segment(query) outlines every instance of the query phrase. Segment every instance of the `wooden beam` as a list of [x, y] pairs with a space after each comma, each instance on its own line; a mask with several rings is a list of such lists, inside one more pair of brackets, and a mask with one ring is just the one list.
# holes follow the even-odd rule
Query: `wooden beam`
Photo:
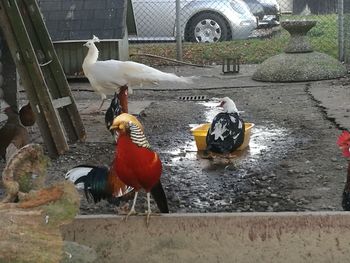
[[35, 51], [42, 54], [41, 67], [46, 80], [51, 82], [48, 86], [50, 93], [54, 99], [62, 97], [70, 97], [71, 103], [58, 110], [61, 119], [65, 128], [68, 137], [71, 142], [74, 142], [78, 140], [84, 141], [86, 135], [84, 127], [75, 102], [65, 75], [55, 50], [50, 38], [42, 36], [48, 36], [48, 32], [43, 20], [38, 6], [36, 0], [20, 0], [20, 6], [23, 11], [21, 12], [28, 14], [27, 30], [29, 27], [32, 35], [36, 36], [32, 41]]
[[59, 109], [57, 108], [62, 108], [72, 104], [72, 101], [70, 97], [62, 97], [64, 98], [60, 98], [53, 100], [53, 104], [54, 108]]
[[38, 125], [49, 152], [50, 156], [54, 157], [58, 154], [62, 154], [69, 148], [59, 119], [52, 104], [51, 98], [45, 81], [43, 76], [34, 50], [31, 43], [18, 7], [16, 0], [1, 0], [0, 13], [0, 20], [3, 31], [14, 61], [15, 62], [34, 112], [37, 115]]
[[36, 0], [0, 0], [0, 21], [14, 61], [16, 65], [28, 98], [37, 117], [38, 125], [50, 155], [52, 157], [62, 154], [69, 149], [66, 136], [71, 142], [84, 141], [86, 136], [85, 130], [76, 105], [75, 101], [46, 27]]

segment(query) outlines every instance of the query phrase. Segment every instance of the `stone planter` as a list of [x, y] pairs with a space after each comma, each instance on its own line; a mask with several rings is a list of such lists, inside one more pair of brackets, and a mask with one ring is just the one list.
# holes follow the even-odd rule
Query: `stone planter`
[[332, 79], [342, 77], [346, 75], [347, 71], [344, 65], [334, 58], [326, 54], [313, 51], [312, 47], [309, 42], [306, 35], [309, 30], [316, 25], [316, 21], [308, 20], [292, 20], [290, 21], [282, 21], [281, 26], [289, 32], [291, 36], [291, 38], [284, 51], [284, 53], [279, 54], [265, 60], [257, 69], [252, 78], [259, 81], [282, 82], [293, 82], [319, 80]]

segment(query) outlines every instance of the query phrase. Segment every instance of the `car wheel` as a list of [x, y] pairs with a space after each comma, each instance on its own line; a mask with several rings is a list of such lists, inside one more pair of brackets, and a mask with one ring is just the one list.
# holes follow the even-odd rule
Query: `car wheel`
[[193, 17], [189, 22], [185, 33], [187, 41], [195, 42], [210, 43], [221, 41], [229, 40], [230, 35], [230, 31], [228, 27], [227, 23], [224, 18], [217, 14], [213, 13], [205, 12], [206, 13], [201, 13]]

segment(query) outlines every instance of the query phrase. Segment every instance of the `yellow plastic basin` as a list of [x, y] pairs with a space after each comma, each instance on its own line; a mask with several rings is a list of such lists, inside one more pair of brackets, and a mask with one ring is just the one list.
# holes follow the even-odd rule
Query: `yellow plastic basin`
[[[205, 123], [197, 126], [191, 129], [191, 131], [195, 139], [197, 150], [200, 151], [205, 150], [207, 145], [206, 144], [206, 136], [211, 123]], [[245, 134], [243, 144], [236, 150], [242, 150], [246, 148], [249, 144], [251, 134], [251, 130], [254, 125], [253, 123], [245, 123]]]

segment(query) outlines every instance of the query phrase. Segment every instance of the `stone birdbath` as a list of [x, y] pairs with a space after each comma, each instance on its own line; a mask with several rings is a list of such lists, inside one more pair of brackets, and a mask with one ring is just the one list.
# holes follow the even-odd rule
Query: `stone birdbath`
[[271, 57], [264, 61], [257, 69], [252, 78], [259, 81], [280, 82], [291, 82], [317, 80], [332, 79], [342, 77], [346, 75], [347, 71], [344, 65], [334, 58], [326, 54], [314, 51], [308, 40], [307, 35], [308, 31], [314, 27], [317, 23], [317, 21], [311, 20], [289, 20], [281, 22], [281, 26], [290, 33], [291, 37], [283, 53]]
[[289, 32], [291, 36], [290, 40], [287, 46], [284, 51], [287, 53], [299, 53], [312, 52], [313, 50], [311, 45], [310, 45], [306, 35], [309, 30], [316, 25], [316, 21], [295, 21], [297, 20], [289, 21], [290, 20], [281, 22], [281, 26]]

